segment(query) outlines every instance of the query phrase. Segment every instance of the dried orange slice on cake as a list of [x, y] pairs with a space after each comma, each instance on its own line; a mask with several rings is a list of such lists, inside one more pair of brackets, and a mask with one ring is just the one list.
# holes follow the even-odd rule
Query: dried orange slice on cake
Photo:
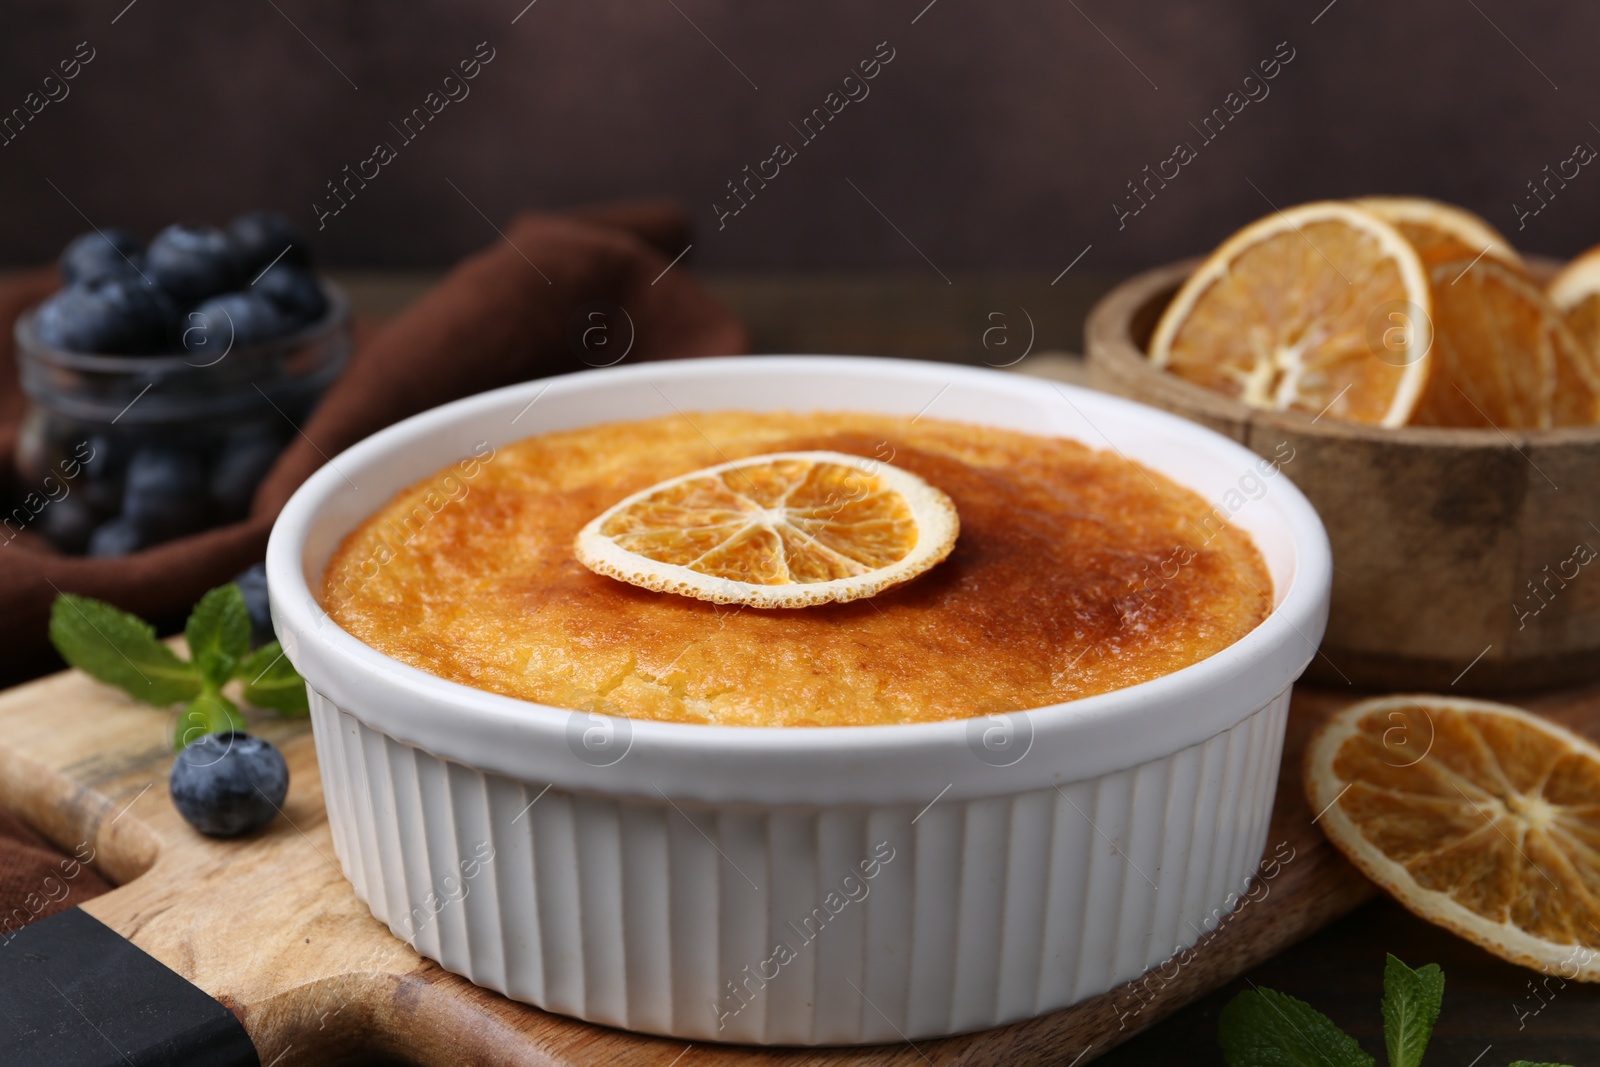
[[1425, 268], [1431, 268], [1439, 263], [1473, 259], [1480, 256], [1491, 257], [1520, 268], [1524, 262], [1507, 239], [1479, 216], [1456, 206], [1420, 197], [1379, 196], [1359, 198], [1353, 202], [1384, 219], [1399, 230], [1417, 252]]
[[1310, 803], [1328, 837], [1357, 867], [1420, 917], [1450, 930], [1512, 962], [1587, 981], [1600, 981], [1600, 747], [1572, 732], [1519, 709], [1495, 703], [1439, 696], [1391, 696], [1359, 702], [1335, 714], [1313, 737], [1307, 749], [1306, 782]]
[[1464, 427], [1534, 428], [1591, 423], [1600, 411], [1600, 369], [1554, 303], [1518, 268], [1486, 257], [1435, 264], [1431, 271], [1434, 332], [1433, 373], [1412, 419], [1415, 424]]
[[1192, 274], [1163, 313], [1148, 350], [1153, 365], [1262, 409], [1298, 410], [1353, 421], [1391, 426], [1404, 425], [1428, 380], [1431, 337], [1429, 289], [1420, 258], [1400, 232], [1371, 212], [1344, 202], [1316, 202], [1277, 212], [1235, 233]]
[[919, 575], [949, 556], [960, 530], [956, 509], [947, 495], [910, 472], [873, 459], [829, 451], [767, 453], [683, 474], [631, 495], [586, 524], [575, 540], [578, 559], [595, 572], [642, 587], [720, 603], [736, 603], [761, 608], [790, 608], [863, 598]]
[[1550, 299], [1565, 316], [1569, 325], [1585, 347], [1593, 365], [1600, 362], [1600, 248], [1594, 248], [1576, 258], [1551, 281], [1546, 291]]

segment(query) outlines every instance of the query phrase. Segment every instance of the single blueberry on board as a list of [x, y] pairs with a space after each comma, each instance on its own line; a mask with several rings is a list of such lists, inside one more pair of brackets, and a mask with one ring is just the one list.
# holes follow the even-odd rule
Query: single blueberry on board
[[296, 266], [279, 263], [265, 271], [253, 285], [252, 290], [258, 292], [268, 300], [298, 329], [318, 321], [327, 310], [327, 300], [321, 285], [312, 273]]
[[259, 210], [240, 215], [229, 224], [228, 231], [238, 249], [242, 262], [251, 278], [272, 262], [308, 268], [312, 260], [306, 235], [292, 222], [277, 212]]
[[169, 793], [180, 815], [200, 833], [218, 837], [238, 836], [268, 824], [279, 811], [287, 794], [289, 774], [285, 760], [277, 748], [268, 741], [243, 732], [204, 735], [187, 745], [175, 758], [169, 780]]
[[235, 521], [245, 516], [258, 486], [281, 452], [284, 444], [267, 430], [255, 428], [230, 435], [212, 466], [209, 478], [209, 492], [218, 509], [221, 519]]
[[86, 555], [97, 558], [113, 558], [127, 555], [143, 547], [146, 542], [138, 526], [125, 515], [118, 516], [95, 528], [88, 542]]
[[39, 305], [35, 314], [34, 329], [39, 340], [49, 346], [78, 352], [112, 354], [144, 354], [162, 349], [167, 329], [169, 312], [163, 297], [136, 277], [122, 277], [66, 287]]
[[276, 307], [264, 297], [248, 292], [232, 292], [207, 299], [184, 316], [180, 342], [184, 351], [209, 360], [221, 359], [232, 347], [258, 343], [286, 333], [290, 327]]
[[123, 516], [132, 521], [150, 545], [203, 529], [210, 515], [205, 498], [205, 478], [201, 462], [193, 453], [169, 446], [147, 446], [136, 451], [129, 462], [124, 485]]
[[270, 613], [267, 580], [264, 564], [258, 562], [232, 579], [243, 595], [252, 625], [252, 648], [259, 647], [275, 639]]
[[146, 255], [146, 273], [178, 302], [194, 302], [235, 288], [245, 280], [239, 252], [230, 236], [217, 228], [197, 223], [179, 223], [164, 228], [150, 243]]
[[64, 285], [84, 284], [116, 277], [138, 276], [144, 262], [145, 244], [138, 236], [127, 230], [114, 227], [82, 234], [72, 240], [63, 251], [57, 263]]

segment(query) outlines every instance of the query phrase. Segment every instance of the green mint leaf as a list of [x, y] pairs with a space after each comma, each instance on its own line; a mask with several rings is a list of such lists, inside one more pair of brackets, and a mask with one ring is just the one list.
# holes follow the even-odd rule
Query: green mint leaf
[[1375, 1062], [1353, 1039], [1322, 1014], [1296, 998], [1267, 988], [1242, 991], [1224, 1007], [1219, 1022], [1219, 1038], [1228, 1067], [1374, 1067]]
[[1444, 989], [1444, 976], [1439, 966], [1433, 963], [1414, 970], [1390, 953], [1386, 960], [1383, 985], [1384, 993], [1381, 1005], [1388, 1063], [1389, 1067], [1419, 1067], [1439, 1013]]
[[49, 639], [66, 662], [102, 682], [118, 687], [136, 699], [159, 707], [195, 697], [202, 689], [200, 671], [157, 640], [154, 629], [140, 619], [99, 600], [63, 593], [54, 601], [49, 624]]
[[174, 738], [174, 749], [180, 751], [190, 743], [207, 734], [247, 730], [247, 724], [231, 701], [209, 686], [190, 701], [176, 724]]
[[304, 681], [284, 654], [278, 641], [272, 641], [258, 649], [237, 666], [235, 676], [244, 680], [244, 699], [253, 706], [275, 709], [284, 714], [306, 714], [309, 710], [307, 693]]
[[215, 648], [208, 648], [192, 658], [206, 684], [219, 685], [231, 677], [237, 666], [237, 661], [231, 656]]
[[242, 593], [235, 584], [230, 583], [208, 591], [194, 608], [187, 621], [185, 633], [192, 659], [208, 682], [219, 687], [232, 676], [239, 661], [248, 655], [251, 629], [248, 611]]

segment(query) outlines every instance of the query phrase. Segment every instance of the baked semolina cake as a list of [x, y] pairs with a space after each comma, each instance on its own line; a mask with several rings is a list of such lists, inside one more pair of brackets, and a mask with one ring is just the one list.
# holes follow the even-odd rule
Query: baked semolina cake
[[[1199, 495], [1119, 455], [1066, 440], [966, 424], [870, 414], [725, 411], [608, 424], [530, 437], [457, 464], [403, 491], [348, 535], [326, 568], [322, 593], [325, 610], [346, 631], [398, 661], [468, 686], [557, 707], [676, 722], [752, 726], [833, 726], [928, 722], [1039, 707], [1114, 690], [1169, 674], [1219, 652], [1258, 625], [1272, 608], [1272, 582], [1255, 544]], [[959, 536], [948, 557], [917, 576], [858, 600], [796, 608], [755, 608], [654, 591], [590, 571], [573, 551], [578, 531], [621, 500], [664, 480], [745, 457], [808, 450], [868, 457], [915, 475], [949, 496], [959, 515]]]

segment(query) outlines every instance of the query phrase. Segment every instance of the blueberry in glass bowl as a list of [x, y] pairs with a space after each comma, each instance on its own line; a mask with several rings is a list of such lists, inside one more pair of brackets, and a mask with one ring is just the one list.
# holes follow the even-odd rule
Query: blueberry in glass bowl
[[228, 232], [249, 268], [257, 271], [275, 262], [309, 269], [312, 264], [307, 238], [299, 228], [280, 214], [267, 211], [252, 211], [238, 217], [228, 226]]
[[304, 321], [311, 321], [320, 317], [326, 310], [326, 298], [315, 276], [310, 270], [288, 264], [281, 263], [268, 267], [259, 277], [254, 286], [283, 315]]
[[82, 234], [67, 245], [58, 262], [60, 274], [67, 285], [94, 282], [111, 278], [140, 277], [146, 250], [145, 243], [130, 231], [114, 227], [104, 230], [97, 230]]
[[197, 223], [178, 223], [163, 229], [152, 241], [145, 255], [146, 273], [150, 280], [178, 300], [191, 302], [238, 288], [246, 281], [244, 274], [247, 267], [243, 254], [230, 236], [217, 228]]
[[249, 345], [273, 339], [287, 333], [285, 318], [276, 305], [264, 295], [250, 291], [226, 293], [206, 299], [187, 314], [179, 342], [184, 351], [197, 355], [215, 355], [220, 358], [230, 345]]
[[145, 246], [129, 231], [108, 229], [83, 235], [70, 244], [59, 261], [64, 287], [19, 318], [14, 329], [21, 386], [29, 398], [16, 447], [17, 499], [4, 519], [9, 538], [24, 529], [46, 537], [63, 553], [118, 556], [245, 517], [257, 486], [348, 360], [352, 340], [348, 302], [336, 284], [312, 272], [304, 235], [282, 216], [252, 211], [224, 229], [189, 223], [168, 227]]
[[64, 288], [38, 307], [34, 332], [41, 343], [70, 350], [125, 355], [159, 352], [164, 345], [172, 313], [171, 299], [133, 275], [117, 277], [102, 276]]

